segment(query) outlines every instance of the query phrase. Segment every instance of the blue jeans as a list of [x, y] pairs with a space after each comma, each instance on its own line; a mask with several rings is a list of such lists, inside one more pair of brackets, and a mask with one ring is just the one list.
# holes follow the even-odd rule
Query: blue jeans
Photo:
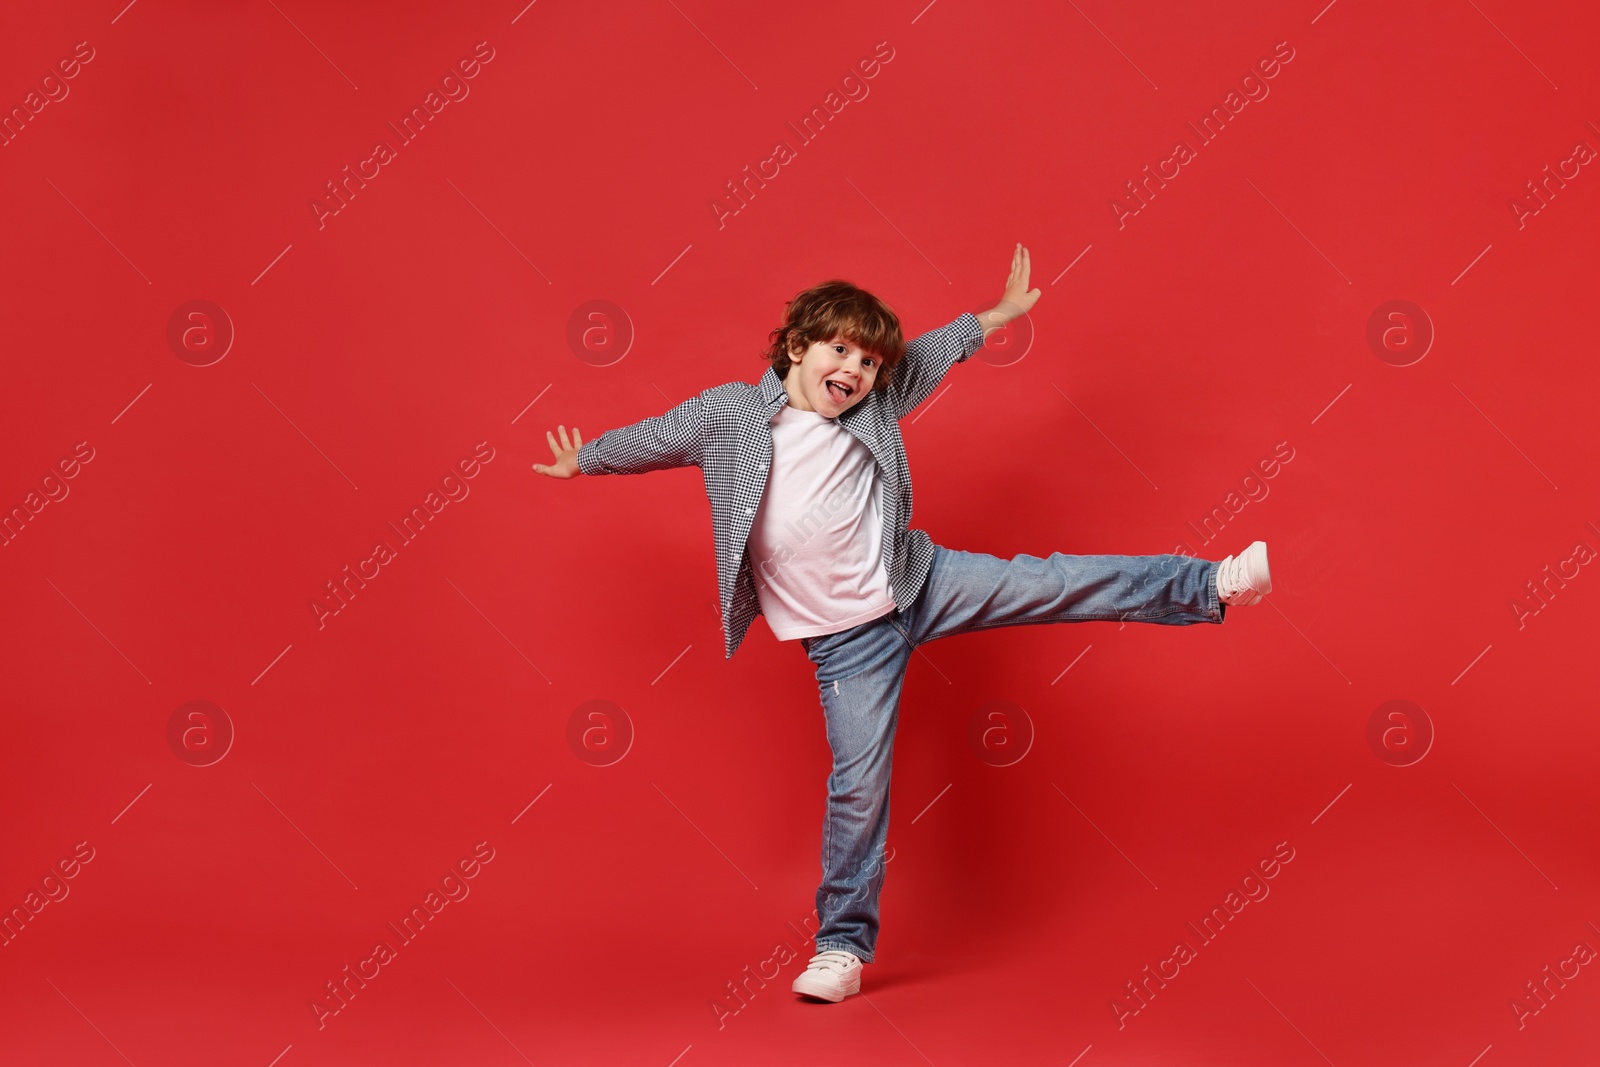
[[891, 758], [903, 678], [911, 653], [917, 646], [946, 636], [1004, 626], [1058, 622], [1129, 621], [1176, 625], [1223, 622], [1226, 606], [1219, 602], [1216, 581], [1217, 562], [1176, 555], [1019, 555], [1010, 560], [938, 546], [924, 588], [910, 607], [835, 633], [800, 639], [815, 666], [829, 744], [833, 754], [822, 842], [823, 879], [817, 893], [816, 950], [841, 949], [872, 963], [879, 926], [879, 901], [885, 866], [882, 856], [888, 829]]

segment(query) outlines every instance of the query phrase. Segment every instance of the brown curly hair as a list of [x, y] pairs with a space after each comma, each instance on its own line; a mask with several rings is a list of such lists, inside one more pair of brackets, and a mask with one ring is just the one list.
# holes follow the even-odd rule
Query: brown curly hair
[[880, 359], [872, 391], [882, 392], [887, 390], [892, 370], [905, 355], [906, 344], [898, 317], [881, 299], [845, 280], [833, 279], [804, 290], [787, 303], [783, 324], [771, 331], [768, 349], [762, 355], [772, 366], [780, 380], [785, 379], [794, 362], [791, 358], [793, 348], [802, 353], [814, 343], [840, 336]]

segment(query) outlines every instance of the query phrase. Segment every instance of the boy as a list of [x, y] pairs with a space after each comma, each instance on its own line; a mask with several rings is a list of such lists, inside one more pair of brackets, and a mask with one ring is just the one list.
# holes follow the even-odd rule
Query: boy
[[830, 281], [803, 292], [787, 305], [784, 324], [771, 332], [770, 365], [757, 386], [740, 380], [706, 390], [670, 410], [585, 443], [577, 431], [546, 435], [556, 463], [532, 468], [550, 477], [639, 473], [688, 465], [700, 466], [712, 513], [726, 658], [731, 658], [757, 613], [765, 615], [777, 640], [799, 640], [815, 666], [833, 760], [822, 840], [823, 879], [817, 893], [816, 953], [792, 991], [832, 1003], [859, 992], [862, 965], [874, 961], [888, 819], [891, 757], [903, 676], [913, 648], [941, 637], [1007, 625], [1096, 620], [1182, 624], [1223, 622], [1227, 605], [1254, 604], [1272, 589], [1263, 541], [1220, 563], [1176, 555], [1122, 556], [1019, 555], [1011, 560], [944, 548], [908, 525], [912, 512], [911, 482], [898, 422], [930, 394], [954, 364], [968, 359], [991, 333], [1030, 310], [1041, 291], [1029, 288], [1030, 254], [1019, 242], [1000, 304], [980, 317], [966, 312], [950, 324], [904, 343], [897, 317], [882, 301], [844, 281]]

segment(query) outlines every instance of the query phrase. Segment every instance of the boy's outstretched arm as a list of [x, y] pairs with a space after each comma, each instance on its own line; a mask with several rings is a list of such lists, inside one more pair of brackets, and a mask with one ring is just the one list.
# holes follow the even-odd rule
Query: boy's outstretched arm
[[1041, 290], [1028, 288], [1031, 265], [1028, 250], [1018, 242], [1014, 252], [1012, 265], [1001, 300], [995, 307], [978, 315], [963, 315], [949, 325], [918, 336], [908, 343], [905, 356], [891, 373], [888, 398], [896, 419], [901, 419], [931, 394], [954, 364], [965, 361], [993, 333], [1030, 310], [1041, 294]]
[[691, 465], [701, 466], [703, 441], [702, 398], [698, 394], [659, 416], [649, 417], [633, 424], [605, 432], [598, 438], [584, 443], [575, 428], [570, 442], [563, 426], [559, 445], [548, 431], [546, 437], [557, 461], [551, 465], [533, 464], [533, 470], [551, 477], [570, 478], [580, 474], [637, 474]]

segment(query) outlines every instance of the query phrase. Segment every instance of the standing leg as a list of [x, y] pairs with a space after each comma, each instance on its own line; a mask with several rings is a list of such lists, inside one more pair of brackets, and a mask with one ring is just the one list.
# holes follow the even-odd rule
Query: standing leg
[[879, 896], [884, 878], [883, 852], [887, 835], [892, 753], [902, 684], [911, 649], [893, 613], [838, 633], [803, 639], [804, 648], [815, 665], [832, 759], [822, 843], [823, 878], [817, 893], [817, 952], [834, 949], [851, 952], [867, 963], [873, 962], [879, 925]]

